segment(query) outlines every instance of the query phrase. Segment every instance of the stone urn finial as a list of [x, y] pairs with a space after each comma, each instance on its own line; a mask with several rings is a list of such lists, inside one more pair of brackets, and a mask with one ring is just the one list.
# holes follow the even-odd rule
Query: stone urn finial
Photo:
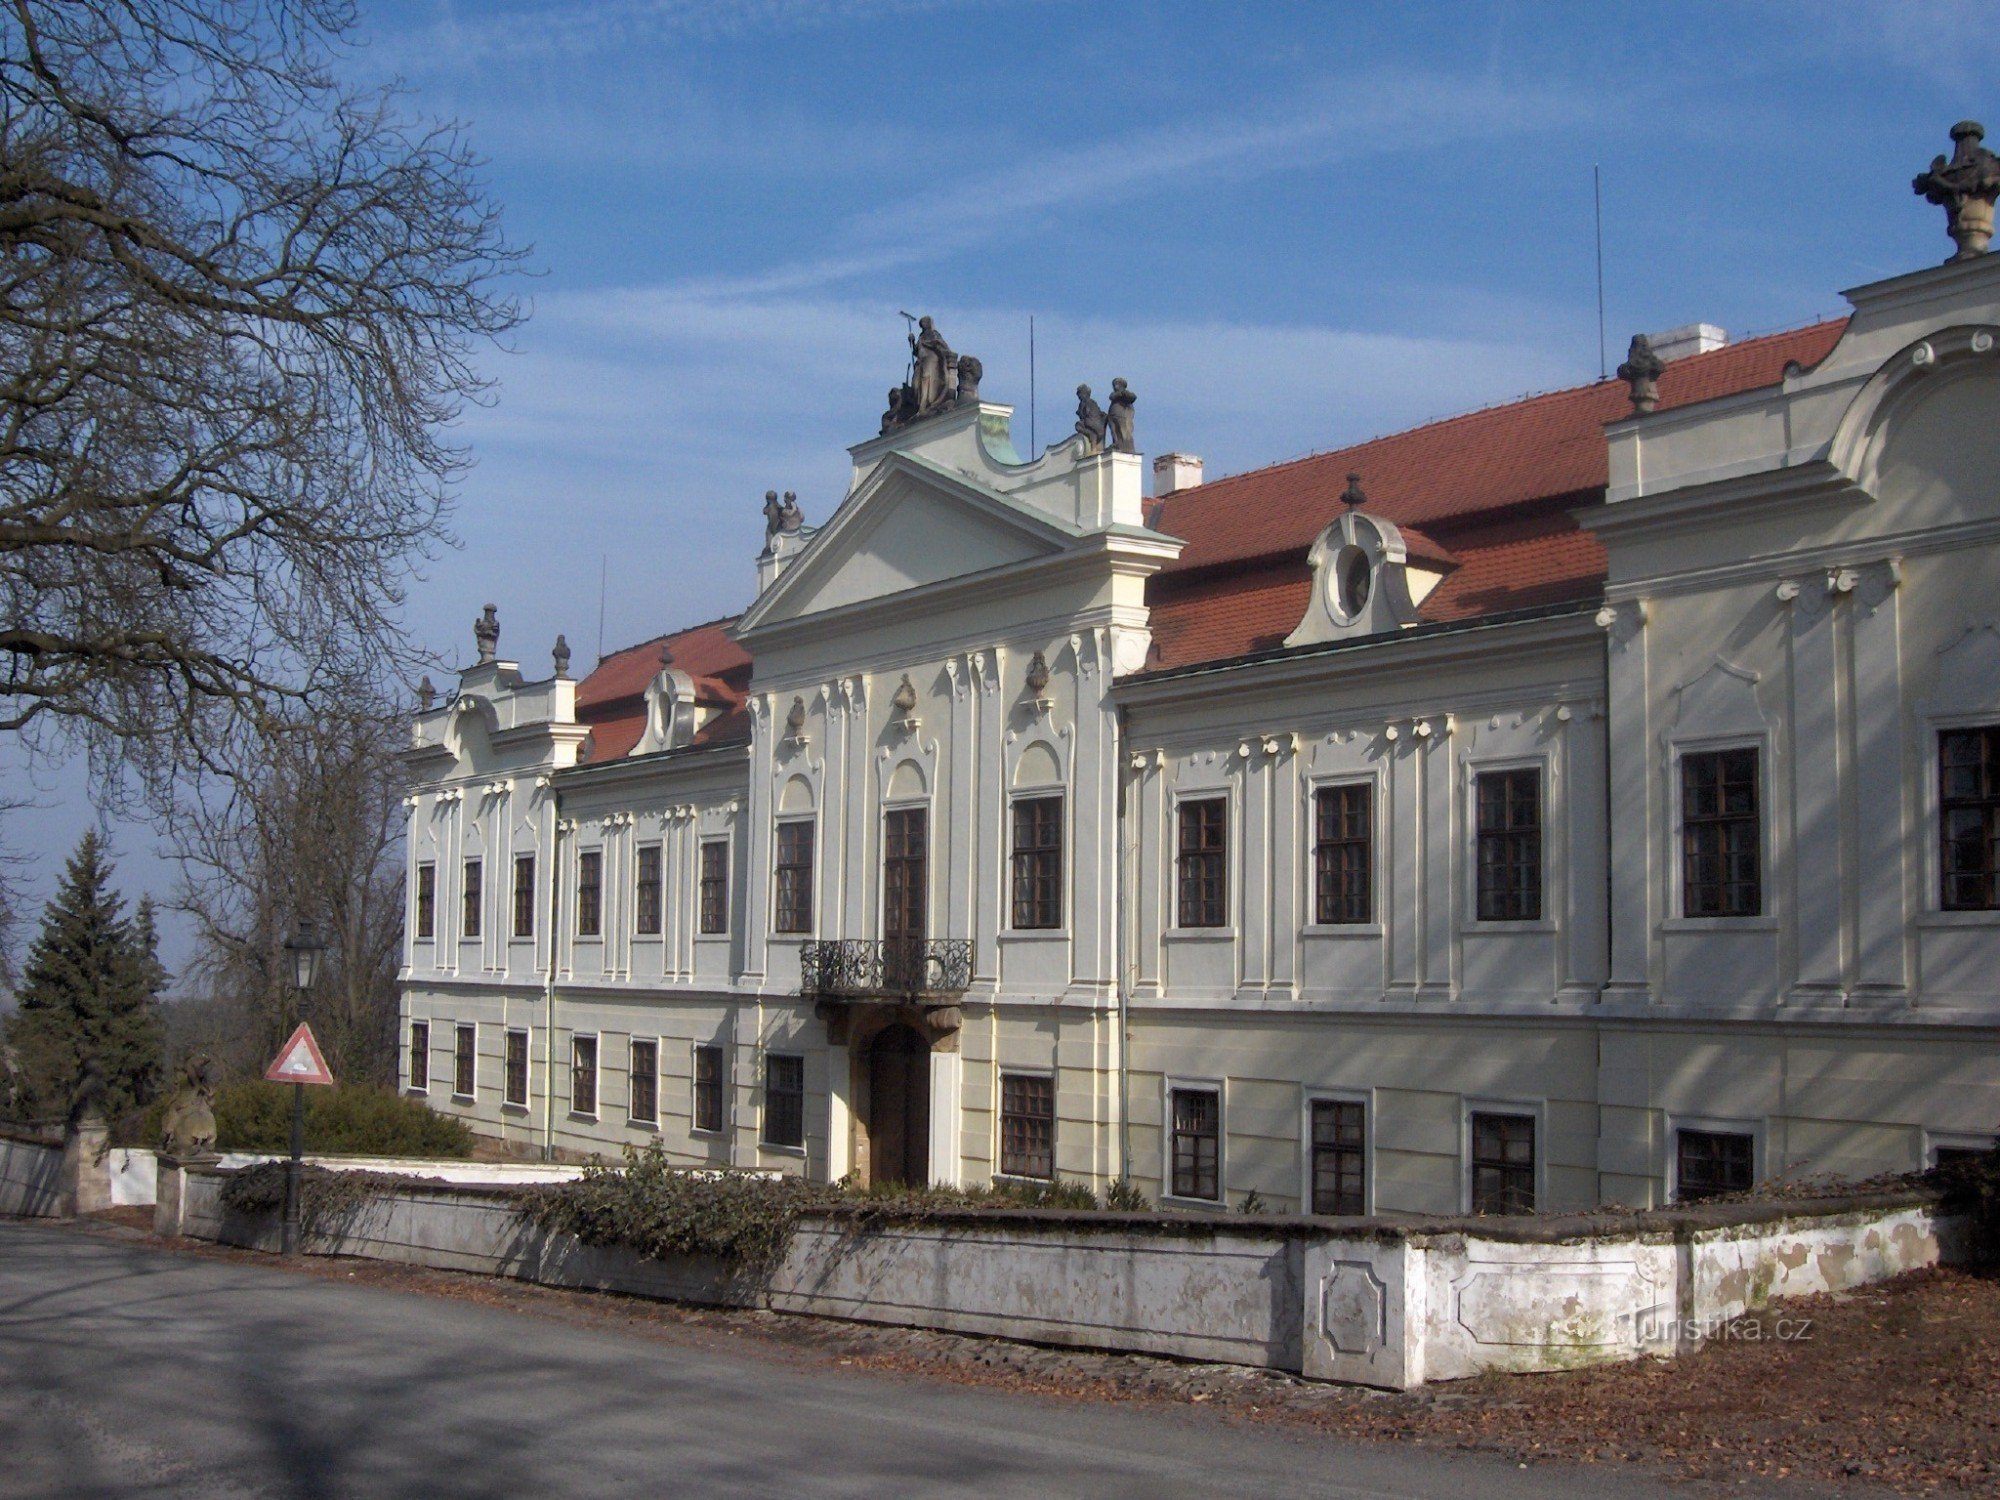
[[802, 697], [795, 695], [785, 721], [788, 740], [796, 743], [803, 739], [807, 718], [807, 709]]
[[916, 689], [909, 675], [905, 673], [892, 699], [892, 704], [899, 718], [908, 719], [914, 713], [918, 699]]
[[1935, 157], [1929, 169], [1913, 178], [1913, 192], [1948, 211], [1947, 232], [1958, 247], [1951, 261], [1968, 259], [1986, 253], [1992, 236], [1995, 199], [2000, 196], [2000, 156], [1982, 146], [1983, 125], [1967, 119], [1952, 126], [1953, 154], [1949, 159], [1942, 155]]
[[1044, 654], [1041, 650], [1035, 650], [1027, 667], [1025, 681], [1031, 696], [1036, 699], [1043, 698], [1052, 677]]
[[1366, 503], [1367, 497], [1361, 486], [1359, 472], [1350, 472], [1347, 476], [1347, 484], [1339, 499], [1351, 509], [1357, 509]]
[[435, 704], [437, 692], [427, 674], [421, 678], [416, 690], [419, 712], [429, 712]]
[[487, 664], [496, 660], [498, 639], [500, 634], [496, 604], [489, 603], [484, 606], [480, 618], [474, 622], [474, 634], [477, 647], [479, 664]]
[[570, 675], [572, 652], [566, 640], [566, 635], [559, 632], [552, 649], [552, 655], [555, 677], [559, 680], [567, 679]]
[[1643, 334], [1634, 334], [1631, 340], [1627, 358], [1616, 370], [1617, 377], [1628, 382], [1630, 402], [1636, 414], [1651, 413], [1656, 407], [1659, 393], [1658, 382], [1665, 366], [1653, 349], [1647, 336]]

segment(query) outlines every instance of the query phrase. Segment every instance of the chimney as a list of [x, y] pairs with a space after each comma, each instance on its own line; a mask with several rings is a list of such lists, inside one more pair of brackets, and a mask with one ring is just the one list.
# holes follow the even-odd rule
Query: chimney
[[1202, 485], [1204, 474], [1204, 460], [1199, 456], [1176, 452], [1169, 452], [1157, 456], [1153, 462], [1154, 483], [1153, 496], [1158, 500]]
[[1707, 323], [1694, 323], [1651, 335], [1650, 342], [1653, 354], [1664, 363], [1726, 347], [1729, 341], [1727, 332], [1723, 328]]

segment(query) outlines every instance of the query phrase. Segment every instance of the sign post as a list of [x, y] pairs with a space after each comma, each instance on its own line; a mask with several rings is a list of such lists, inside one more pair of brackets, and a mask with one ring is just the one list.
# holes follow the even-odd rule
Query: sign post
[[263, 1076], [269, 1081], [293, 1084], [293, 1111], [291, 1129], [291, 1152], [287, 1167], [282, 1253], [287, 1256], [297, 1255], [300, 1237], [300, 1215], [299, 1194], [304, 1135], [304, 1087], [308, 1085], [331, 1086], [333, 1079], [308, 1025], [302, 1021]]

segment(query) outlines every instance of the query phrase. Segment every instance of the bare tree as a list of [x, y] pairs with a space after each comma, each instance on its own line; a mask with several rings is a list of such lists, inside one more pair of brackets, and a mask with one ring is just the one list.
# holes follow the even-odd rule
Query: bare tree
[[401, 649], [395, 618], [411, 564], [443, 541], [447, 495], [464, 457], [441, 429], [484, 389], [474, 356], [518, 321], [518, 304], [496, 289], [515, 264], [458, 129], [406, 123], [394, 92], [357, 90], [335, 80], [330, 63], [354, 27], [352, 0], [0, 0], [0, 721], [35, 753], [87, 751], [100, 792], [169, 788], [177, 771], [216, 768], [232, 722], [259, 724], [288, 704], [344, 697]]
[[284, 946], [299, 920], [311, 921], [328, 947], [317, 986], [303, 1007], [338, 1079], [390, 1083], [395, 1073], [396, 986], [403, 926], [404, 775], [393, 753], [407, 734], [407, 716], [381, 704], [369, 709], [314, 716], [264, 735], [243, 768], [214, 780], [229, 791], [182, 812], [169, 837], [184, 877], [175, 903], [194, 918], [197, 948], [192, 977], [213, 1011], [245, 1017], [249, 1056], [267, 1060], [281, 1043], [298, 1009], [293, 970]]

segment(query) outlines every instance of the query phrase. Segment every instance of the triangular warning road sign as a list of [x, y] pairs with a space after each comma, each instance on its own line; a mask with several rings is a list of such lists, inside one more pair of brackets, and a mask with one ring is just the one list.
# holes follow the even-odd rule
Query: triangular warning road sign
[[283, 1047], [264, 1075], [267, 1080], [284, 1083], [331, 1085], [335, 1082], [307, 1024], [301, 1023]]

